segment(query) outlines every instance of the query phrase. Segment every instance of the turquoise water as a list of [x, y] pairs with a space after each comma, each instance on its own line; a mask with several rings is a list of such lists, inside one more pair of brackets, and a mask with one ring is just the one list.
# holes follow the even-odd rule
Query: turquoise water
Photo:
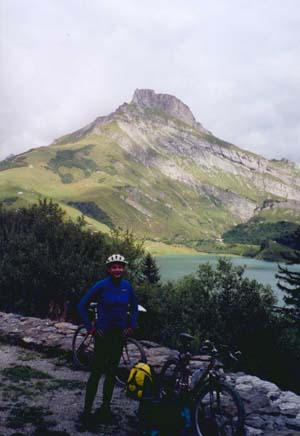
[[[210, 262], [215, 265], [220, 257], [211, 255], [193, 255], [188, 254], [184, 255], [174, 255], [156, 256], [157, 265], [160, 267], [161, 278], [163, 282], [170, 280], [175, 280], [184, 276], [184, 275], [196, 272], [199, 264]], [[267, 262], [249, 258], [235, 256], [230, 258], [234, 265], [242, 265], [246, 267], [245, 276], [254, 279], [263, 284], [269, 284], [274, 291], [278, 299], [278, 304], [283, 305], [283, 294], [277, 286], [277, 280], [275, 275], [278, 271], [278, 264], [274, 262]]]

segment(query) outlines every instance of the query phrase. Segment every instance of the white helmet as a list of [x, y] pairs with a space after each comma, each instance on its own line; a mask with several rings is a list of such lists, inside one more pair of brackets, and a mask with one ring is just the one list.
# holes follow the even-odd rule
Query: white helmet
[[114, 263], [121, 263], [125, 265], [128, 263], [122, 255], [118, 254], [114, 254], [110, 256], [109, 256], [106, 261], [106, 265], [108, 265]]

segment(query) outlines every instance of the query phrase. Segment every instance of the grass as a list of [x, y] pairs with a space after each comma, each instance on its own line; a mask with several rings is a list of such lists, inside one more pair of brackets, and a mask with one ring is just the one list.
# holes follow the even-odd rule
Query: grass
[[[60, 176], [62, 182], [66, 184], [71, 183], [79, 179], [80, 180], [84, 177], [89, 177], [97, 168], [96, 163], [91, 159], [87, 157], [94, 146], [94, 144], [90, 144], [78, 149], [69, 149], [57, 150], [54, 158], [50, 159], [46, 167], [56, 173]], [[79, 174], [79, 178], [75, 176]]]
[[14, 365], [16, 366], [9, 367], [2, 370], [2, 376], [6, 379], [12, 382], [17, 383], [23, 381], [29, 381], [33, 379], [48, 379], [52, 378], [50, 375], [44, 372], [37, 370], [26, 365]]
[[8, 158], [2, 161], [0, 161], [0, 171], [4, 171], [8, 169], [15, 168], [25, 167], [28, 165], [26, 161], [24, 156], [18, 156], [14, 157]]
[[38, 394], [46, 395], [49, 392], [56, 392], [60, 390], [68, 391], [80, 390], [80, 391], [84, 390], [86, 383], [80, 380], [66, 379], [55, 379], [49, 374], [35, 369], [28, 366], [16, 365], [15, 366], [6, 368], [1, 371], [2, 379], [2, 391], [6, 399], [14, 402], [22, 398], [29, 400], [34, 398]]
[[[71, 436], [68, 432], [62, 431], [57, 431], [45, 428], [39, 428], [35, 430], [34, 436]], [[17, 436], [16, 434], [15, 436]]]
[[57, 391], [60, 389], [72, 391], [73, 390], [84, 390], [86, 383], [83, 382], [78, 380], [60, 379], [50, 379], [52, 380], [44, 381], [41, 380], [34, 383], [33, 387], [40, 392], [46, 393], [49, 392]]
[[[59, 203], [73, 220], [82, 214], [71, 205], [93, 204], [92, 214], [95, 219], [86, 216], [87, 227], [94, 231], [109, 232], [112, 225], [133, 230], [137, 238], [141, 238], [182, 245], [188, 240], [209, 239], [213, 240], [242, 220], [230, 211], [224, 199], [223, 203], [211, 196], [201, 194], [193, 187], [165, 175], [153, 165], [143, 164], [138, 155], [141, 151], [140, 145], [127, 133], [121, 129], [116, 121], [102, 126], [98, 134], [90, 133], [86, 135], [71, 134], [63, 137], [60, 142], [47, 147], [42, 147], [20, 155], [20, 159], [29, 165], [25, 167], [13, 168], [0, 172], [0, 198], [12, 207], [34, 202], [39, 198], [50, 198]], [[189, 174], [200, 184], [212, 185], [222, 190], [225, 196], [227, 190], [254, 201], [259, 205], [269, 194], [257, 188], [254, 181], [256, 172], [245, 171], [245, 176], [237, 175], [224, 171], [211, 164], [210, 169], [196, 164], [191, 158], [177, 155], [171, 155], [157, 145], [157, 140], [146, 131], [139, 134], [154, 147], [146, 150], [153, 160], [172, 162]], [[131, 107], [132, 113], [136, 117], [137, 123], [146, 122], [155, 129], [155, 134], [167, 140], [178, 137], [185, 132], [196, 141], [203, 139], [226, 148], [235, 149], [235, 147], [208, 134], [204, 134], [160, 111], [148, 111], [149, 119]], [[135, 148], [136, 153], [130, 153], [120, 146], [120, 139]], [[300, 212], [289, 211], [288, 219], [292, 221], [300, 219]], [[155, 247], [156, 250], [169, 252], [169, 247]], [[274, 176], [262, 175], [266, 179], [273, 180]], [[127, 188], [138, 188], [138, 194]], [[168, 123], [159, 123], [166, 116]], [[182, 248], [171, 247], [173, 252]], [[269, 212], [270, 219], [274, 219]], [[122, 119], [122, 114], [117, 115]]]
[[295, 251], [284, 245], [277, 243], [273, 241], [268, 241], [267, 247], [260, 251], [256, 257], [258, 259], [267, 261], [278, 262], [283, 261], [282, 253], [284, 253], [288, 255], [294, 254], [296, 252]]
[[78, 380], [62, 379], [57, 379], [52, 381], [51, 382], [51, 383], [54, 389], [77, 390], [82, 390], [86, 387], [86, 383], [82, 381]]
[[[56, 430], [56, 424], [66, 417], [60, 411], [56, 417], [57, 409], [55, 405], [53, 409], [53, 401], [57, 401], [64, 407], [64, 401], [71, 401], [84, 391], [86, 385], [86, 381], [74, 379], [53, 377], [47, 370], [40, 370], [40, 368], [31, 367], [27, 364], [20, 364], [19, 361], [33, 361], [34, 366], [36, 361], [44, 357], [41, 354], [30, 350], [20, 350], [17, 355], [18, 363], [1, 369], [0, 373], [1, 387], [2, 411], [1, 422], [2, 434], [22, 435], [29, 434], [33, 436], [72, 436], [67, 432], [68, 423], [60, 430]], [[5, 353], [7, 351], [7, 345], [3, 345]], [[55, 359], [51, 362], [56, 364], [59, 359]]]
[[86, 200], [85, 202], [81, 201], [82, 202], [69, 202], [68, 204], [72, 207], [76, 208], [77, 209], [84, 214], [95, 219], [96, 220], [102, 222], [106, 225], [111, 228], [115, 227], [109, 217], [95, 202], [91, 201], [87, 202]]
[[293, 210], [281, 208], [273, 208], [271, 209], [265, 209], [261, 211], [258, 215], [258, 217], [260, 217], [265, 220], [269, 222], [288, 221], [294, 222], [295, 223], [300, 224], [300, 210]]
[[158, 255], [179, 254], [195, 254], [200, 253], [196, 250], [182, 245], [172, 245], [166, 244], [162, 242], [156, 241], [146, 240], [144, 244], [144, 248], [153, 255]]
[[17, 403], [11, 410], [7, 418], [6, 423], [7, 428], [21, 428], [28, 424], [32, 424], [39, 427], [39, 428], [44, 427], [43, 428], [55, 425], [57, 423], [53, 420], [49, 420], [48, 416], [52, 415], [52, 413], [49, 409], [36, 406], [29, 406], [25, 403]]
[[41, 359], [41, 355], [40, 355], [36, 352], [27, 351], [23, 350], [25, 351], [18, 357], [19, 360], [24, 361], [30, 361], [37, 360]]
[[17, 383], [19, 384], [13, 384], [3, 385], [2, 390], [5, 395], [6, 400], [9, 399], [14, 402], [18, 400], [22, 397], [29, 399], [35, 396], [36, 396], [36, 390], [35, 390], [33, 385], [31, 383], [30, 385], [22, 383]]

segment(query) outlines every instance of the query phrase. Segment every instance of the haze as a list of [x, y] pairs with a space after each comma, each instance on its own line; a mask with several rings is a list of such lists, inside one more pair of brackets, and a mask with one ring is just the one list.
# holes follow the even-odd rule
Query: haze
[[99, 116], [109, 114], [125, 101], [129, 103], [136, 88], [150, 88], [157, 92], [175, 95], [188, 105], [197, 119], [218, 137], [270, 158], [287, 158], [300, 162], [300, 120], [298, 107], [300, 99], [300, 6], [299, 0], [211, 0], [167, 1], [125, 0], [0, 0], [0, 102], [0, 159], [38, 146], [50, 144], [55, 138], [82, 127]]

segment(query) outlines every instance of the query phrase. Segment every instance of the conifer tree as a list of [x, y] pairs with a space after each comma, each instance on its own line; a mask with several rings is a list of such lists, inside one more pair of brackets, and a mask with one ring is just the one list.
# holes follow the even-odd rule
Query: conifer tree
[[152, 284], [157, 284], [160, 280], [160, 278], [159, 269], [153, 256], [152, 257], [150, 253], [147, 253], [143, 260], [141, 268], [142, 274], [142, 279], [143, 281], [147, 281]]
[[[300, 251], [296, 251], [291, 254], [285, 253], [284, 252], [283, 257], [287, 263], [287, 265], [299, 265], [299, 270], [292, 270], [287, 266], [283, 266], [279, 265], [278, 268], [279, 273], [275, 276], [280, 280], [277, 284], [280, 289], [285, 293], [284, 300], [287, 304], [293, 306], [294, 312], [300, 317]], [[300, 226], [294, 233], [295, 244], [296, 242], [298, 246], [300, 242]]]

